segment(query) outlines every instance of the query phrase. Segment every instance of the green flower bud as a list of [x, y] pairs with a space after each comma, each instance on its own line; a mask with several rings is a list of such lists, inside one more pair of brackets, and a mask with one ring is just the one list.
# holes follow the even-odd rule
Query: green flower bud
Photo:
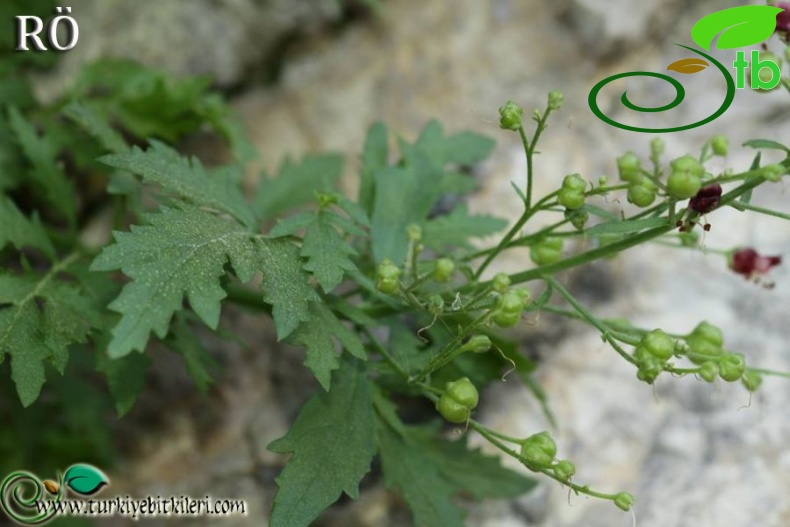
[[512, 101], [508, 101], [506, 104], [499, 108], [500, 120], [500, 127], [503, 129], [516, 131], [520, 129], [522, 125], [523, 112], [523, 108]]
[[624, 181], [630, 182], [638, 179], [642, 177], [641, 164], [641, 160], [633, 153], [629, 151], [617, 158], [617, 165], [620, 178]]
[[580, 174], [574, 173], [575, 174], [566, 175], [563, 180], [562, 187], [564, 189], [573, 190], [583, 192], [586, 190], [587, 185], [586, 181], [582, 178]]
[[547, 238], [533, 245], [530, 249], [530, 256], [533, 262], [538, 265], [545, 265], [556, 262], [562, 258], [562, 252], [563, 242], [562, 238]]
[[393, 294], [397, 292], [399, 288], [399, 283], [398, 278], [401, 273], [400, 269], [393, 264], [390, 260], [386, 259], [379, 264], [377, 269], [376, 284], [376, 288], [380, 291], [387, 294]]
[[585, 202], [585, 197], [582, 192], [566, 188], [562, 188], [559, 193], [557, 199], [559, 204], [569, 210], [573, 210], [581, 208]]
[[685, 155], [670, 162], [671, 169], [675, 172], [687, 172], [693, 175], [700, 177], [705, 173], [704, 167], [702, 165], [697, 159], [690, 155]]
[[500, 272], [494, 276], [493, 281], [493, 288], [495, 292], [503, 293], [510, 287], [511, 281], [508, 275], [504, 273]]
[[648, 352], [659, 359], [666, 360], [672, 357], [675, 349], [675, 344], [673, 339], [660, 329], [656, 329], [642, 336], [639, 346], [644, 348]]
[[630, 510], [633, 505], [635, 501], [634, 497], [630, 493], [624, 492], [620, 492], [615, 496], [614, 503], [617, 507], [626, 512]]
[[699, 374], [702, 379], [710, 383], [714, 382], [719, 373], [719, 368], [717, 364], [711, 361], [703, 363], [700, 367]]
[[467, 422], [471, 416], [471, 409], [457, 402], [451, 398], [444, 395], [439, 398], [436, 407], [437, 410], [443, 418], [452, 423], [458, 424]]
[[557, 449], [556, 444], [550, 434], [544, 431], [530, 436], [522, 441], [521, 456], [527, 459], [527, 467], [535, 470], [549, 467], [556, 456]]
[[498, 299], [497, 306], [499, 309], [505, 312], [509, 312], [522, 313], [524, 306], [524, 301], [521, 294], [514, 290], [509, 290]]
[[643, 354], [639, 359], [639, 363], [637, 373], [637, 378], [641, 381], [645, 382], [648, 384], [653, 384], [653, 383], [663, 370], [663, 362], [656, 357], [650, 354]]
[[608, 183], [608, 177], [605, 175], [600, 175], [598, 179], [598, 185], [602, 187], [606, 186]]
[[446, 395], [447, 395], [460, 404], [470, 409], [474, 409], [477, 405], [479, 400], [479, 395], [476, 388], [469, 378], [465, 377], [461, 377], [455, 381], [448, 382], [446, 385]]
[[474, 353], [485, 353], [490, 349], [492, 344], [490, 338], [486, 335], [476, 335], [471, 337], [467, 343], [462, 346], [463, 351], [470, 351]]
[[506, 312], [498, 309], [498, 310], [493, 311], [491, 319], [497, 326], [504, 328], [508, 328], [513, 327], [517, 325], [521, 319], [521, 312]]
[[710, 141], [711, 148], [714, 154], [718, 156], [726, 156], [728, 153], [729, 142], [727, 137], [720, 134], [716, 134]]
[[471, 417], [471, 411], [477, 406], [479, 399], [478, 391], [468, 378], [462, 377], [455, 381], [447, 382], [445, 392], [439, 399], [436, 404], [437, 411], [448, 421], [456, 424], [465, 422]]
[[762, 177], [768, 181], [773, 182], [777, 182], [781, 179], [782, 175], [786, 174], [787, 170], [784, 165], [780, 164], [770, 164], [761, 168], [761, 173]]
[[640, 184], [632, 184], [628, 186], [627, 196], [627, 200], [631, 203], [641, 208], [647, 207], [655, 201], [656, 195], [655, 191], [644, 185]]
[[453, 261], [447, 258], [440, 258], [435, 262], [435, 266], [433, 274], [433, 278], [436, 282], [445, 283], [449, 281], [455, 269], [455, 265]]
[[696, 175], [689, 171], [677, 171], [673, 170], [670, 174], [667, 181], [667, 191], [670, 196], [676, 199], [681, 200], [694, 197], [698, 192], [702, 186], [702, 181], [700, 176]]
[[743, 354], [727, 353], [723, 355], [719, 362], [720, 377], [727, 382], [733, 382], [739, 380], [745, 371], [745, 358]]
[[721, 347], [724, 341], [721, 329], [714, 325], [706, 321], [702, 321], [696, 326], [692, 332], [693, 335], [701, 337], [708, 342], [716, 346]]
[[557, 110], [561, 109], [564, 99], [563, 93], [560, 91], [555, 89], [548, 93], [548, 108], [551, 110]]
[[665, 150], [665, 143], [663, 139], [658, 136], [650, 141], [650, 148], [652, 156], [658, 158]]
[[699, 244], [699, 240], [700, 238], [698, 232], [694, 231], [686, 231], [678, 234], [681, 244], [685, 247], [697, 247]]
[[421, 241], [422, 237], [422, 228], [417, 224], [409, 224], [407, 227], [407, 233], [409, 240], [413, 242], [417, 242]]
[[565, 218], [569, 220], [574, 227], [575, 228], [580, 231], [584, 229], [585, 225], [589, 218], [589, 212], [582, 210], [566, 210], [564, 214]]
[[564, 481], [569, 481], [575, 474], [576, 470], [574, 464], [568, 460], [560, 460], [553, 468], [555, 475], [560, 479]]
[[752, 370], [746, 370], [741, 377], [741, 381], [745, 388], [750, 392], [755, 392], [759, 388], [762, 383], [763, 378], [761, 374]]

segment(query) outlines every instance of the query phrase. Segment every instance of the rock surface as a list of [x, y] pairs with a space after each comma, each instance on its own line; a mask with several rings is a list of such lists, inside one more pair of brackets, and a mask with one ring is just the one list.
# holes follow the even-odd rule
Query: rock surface
[[[274, 168], [282, 156], [334, 149], [349, 155], [348, 172], [353, 174], [366, 127], [379, 118], [409, 139], [431, 118], [438, 118], [450, 132], [469, 129], [495, 136], [499, 145], [492, 159], [479, 168], [483, 189], [471, 198], [470, 209], [516, 219], [520, 211], [509, 181], [523, 185], [524, 163], [518, 136], [498, 130], [496, 109], [510, 98], [529, 108], [542, 107], [549, 89], [562, 88], [566, 104], [545, 135], [537, 165], [536, 193], [553, 191], [566, 173], [579, 172], [594, 182], [601, 173], [615, 177], [614, 158], [630, 148], [646, 159], [649, 135], [618, 130], [598, 120], [589, 110], [586, 94], [597, 81], [614, 73], [637, 70], [658, 71], [685, 55], [673, 42], [690, 43], [689, 30], [699, 16], [737, 3], [670, 1], [646, 3], [594, 1], [511, 0], [436, 2], [396, 0], [386, 2], [382, 17], [349, 26], [339, 33], [307, 39], [286, 60], [279, 85], [249, 89], [235, 101], [261, 154], [260, 165]], [[751, 400], [741, 386], [660, 377], [654, 389], [636, 380], [633, 369], [602, 343], [598, 334], [581, 324], [569, 324], [564, 332], [552, 331], [557, 319], [546, 316], [525, 332], [524, 345], [542, 356], [539, 374], [561, 426], [556, 433], [561, 455], [576, 461], [578, 481], [603, 491], [629, 490], [637, 496], [637, 525], [651, 527], [778, 527], [790, 524], [790, 453], [786, 446], [790, 425], [785, 409], [790, 383], [771, 377]], [[752, 364], [790, 371], [789, 273], [783, 266], [771, 273], [777, 287], [768, 291], [730, 272], [716, 250], [748, 245], [771, 255], [790, 252], [789, 223], [729, 209], [712, 214], [704, 246], [711, 250], [679, 252], [658, 246], [643, 247], [561, 279], [575, 283], [579, 294], [599, 316], [628, 316], [634, 324], [685, 334], [702, 318], [723, 327], [728, 349], [745, 353]], [[309, 385], [309, 375], [299, 376], [299, 358], [288, 361], [261, 332], [259, 321], [243, 318], [230, 322], [255, 348], [231, 353], [215, 410], [187, 405], [162, 430], [126, 469], [135, 492], [156, 490], [164, 472], [178, 478], [180, 490], [248, 499], [250, 517], [222, 525], [261, 525], [272, 497], [273, 478], [283, 460], [265, 451], [264, 445], [283, 434], [305, 392], [277, 381], [287, 374]], [[471, 508], [469, 526], [606, 527], [631, 525], [632, 518], [607, 502], [573, 496], [546, 481], [538, 491], [513, 503], [491, 502]], [[711, 125], [665, 136], [668, 158], [695, 152], [713, 133], [726, 132], [732, 144], [727, 166], [745, 170], [755, 151], [738, 146], [748, 137], [790, 138], [790, 101], [786, 94], [761, 95], [743, 89], [728, 112]], [[223, 82], [235, 82], [253, 58], [256, 39], [269, 37], [253, 23], [262, 7], [246, 0], [196, 6], [196, 13], [212, 12], [211, 24], [232, 24], [236, 44], [217, 44], [176, 31], [151, 52], [186, 47], [194, 58], [161, 64], [180, 72], [212, 72]], [[509, 435], [525, 436], [548, 427], [532, 397], [514, 383], [503, 383], [485, 393], [481, 413], [488, 424]], [[327, 513], [320, 525], [409, 525], [376, 481], [362, 502]], [[686, 103], [661, 122], [674, 126], [712, 113], [725, 94], [713, 71], [688, 79]], [[674, 95], [659, 83], [635, 80], [626, 84], [632, 99], [646, 105], [664, 105]], [[753, 202], [787, 211], [787, 197], [781, 183], [756, 193]], [[604, 92], [598, 101], [608, 116], [629, 119], [617, 105], [622, 87]], [[150, 20], [168, 19], [169, 3], [147, 4], [129, 15]], [[528, 265], [523, 252], [503, 259], [497, 268], [514, 272]], [[95, 50], [112, 51], [114, 33], [106, 27], [107, 37]], [[657, 117], [649, 114], [632, 118], [643, 125]], [[111, 8], [96, 8], [97, 25]], [[529, 344], [537, 332], [553, 337]], [[710, 169], [723, 168], [722, 160], [713, 160]], [[210, 424], [201, 430], [200, 416]]]

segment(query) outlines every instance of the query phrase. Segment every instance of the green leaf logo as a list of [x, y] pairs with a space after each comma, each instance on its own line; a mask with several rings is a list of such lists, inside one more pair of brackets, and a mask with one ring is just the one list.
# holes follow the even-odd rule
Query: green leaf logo
[[779, 7], [764, 5], [747, 5], [721, 10], [705, 16], [698, 21], [692, 29], [691, 36], [695, 43], [705, 50], [710, 50], [714, 38], [721, 33], [716, 46], [719, 49], [730, 49], [749, 46], [759, 43], [769, 38], [775, 30], [777, 14], [784, 11]]
[[109, 485], [109, 479], [98, 469], [92, 466], [85, 464], [76, 464], [69, 467], [64, 476], [64, 482], [70, 489], [79, 494], [84, 495], [91, 495], [96, 493], [105, 485]]

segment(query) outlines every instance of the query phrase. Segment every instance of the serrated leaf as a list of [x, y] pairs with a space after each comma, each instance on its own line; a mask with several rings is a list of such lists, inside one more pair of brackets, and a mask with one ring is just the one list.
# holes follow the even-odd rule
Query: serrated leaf
[[92, 264], [91, 270], [98, 271], [122, 270], [131, 280], [109, 307], [123, 316], [112, 331], [113, 337], [108, 350], [110, 357], [121, 357], [134, 350], [144, 351], [151, 331], [160, 338], [165, 338], [173, 314], [182, 309], [184, 297], [188, 299], [191, 307], [207, 326], [216, 329], [220, 313], [220, 302], [226, 295], [219, 282], [229, 260], [241, 281], [248, 281], [256, 269], [258, 261], [252, 235], [238, 225], [186, 204], [183, 208], [162, 208], [159, 213], [144, 215], [145, 226], [131, 226], [131, 232], [113, 232], [116, 243], [105, 248]]
[[320, 297], [309, 283], [307, 274], [303, 270], [298, 247], [285, 239], [267, 239], [258, 241], [257, 248], [263, 275], [262, 280], [263, 300], [273, 306], [272, 313], [278, 340], [283, 340], [296, 330], [302, 322], [309, 320], [311, 303], [320, 301]]
[[115, 407], [119, 417], [123, 416], [133, 407], [137, 397], [145, 385], [145, 374], [152, 361], [146, 354], [133, 354], [114, 359], [101, 352], [97, 354], [96, 370], [102, 372], [106, 375], [109, 388], [115, 402]]
[[292, 457], [276, 480], [278, 485], [271, 516], [271, 527], [301, 527], [310, 525], [321, 511], [336, 501], [344, 491], [351, 498], [358, 498], [360, 480], [369, 470], [375, 451], [375, 421], [372, 406], [372, 390], [364, 369], [359, 361], [347, 360], [335, 375], [332, 390], [327, 393], [320, 391], [305, 404], [288, 433], [268, 446], [268, 450], [279, 453], [293, 453]]
[[326, 293], [330, 292], [342, 282], [345, 272], [357, 269], [350, 257], [358, 254], [343, 238], [330, 222], [331, 212], [323, 211], [317, 215], [316, 221], [307, 226], [300, 255], [308, 260], [303, 267], [313, 274]]
[[75, 122], [84, 130], [97, 140], [108, 151], [118, 153], [128, 150], [126, 142], [120, 134], [112, 128], [106, 116], [101, 115], [97, 107], [88, 103], [70, 102], [62, 111], [65, 116]]
[[349, 199], [341, 195], [338, 198], [338, 205], [342, 210], [348, 214], [351, 219], [360, 225], [366, 227], [370, 227], [370, 220], [364, 209], [358, 204]]
[[254, 201], [254, 208], [259, 218], [265, 220], [279, 216], [288, 210], [307, 203], [315, 202], [315, 192], [330, 192], [336, 189], [343, 167], [343, 157], [336, 154], [306, 156], [301, 162], [297, 163], [287, 159], [282, 163], [276, 177], [261, 177]]
[[45, 362], [50, 362], [62, 375], [68, 359], [68, 347], [73, 344], [85, 342], [92, 326], [99, 323], [99, 315], [92, 301], [73, 285], [61, 282], [55, 275], [66, 270], [69, 260], [57, 264], [50, 273], [43, 276], [0, 274], [0, 363], [7, 354], [11, 360], [11, 375], [23, 406], [28, 406], [37, 399], [45, 380]]
[[226, 177], [217, 177], [207, 171], [196, 157], [189, 158], [183, 157], [165, 144], [151, 139], [149, 148], [144, 151], [137, 147], [126, 153], [106, 155], [100, 158], [101, 162], [118, 169], [130, 172], [141, 177], [144, 182], [159, 185], [167, 192], [174, 194], [196, 205], [213, 208], [228, 213], [247, 226], [252, 226], [255, 220], [236, 182]]
[[488, 215], [469, 215], [468, 210], [465, 204], [460, 204], [449, 214], [432, 219], [425, 223], [423, 230], [423, 243], [427, 246], [439, 250], [445, 250], [452, 247], [471, 248], [470, 238], [489, 236], [503, 230], [507, 225], [507, 221]]
[[46, 136], [39, 135], [32, 124], [15, 108], [11, 107], [9, 111], [9, 124], [23, 152], [32, 165], [32, 169], [29, 173], [29, 177], [39, 186], [47, 203], [60, 213], [73, 225], [76, 220], [76, 195], [72, 184], [66, 177], [57, 160], [57, 148]]
[[667, 219], [662, 217], [651, 218], [621, 221], [614, 221], [596, 225], [584, 232], [591, 236], [598, 236], [606, 234], [627, 234], [658, 227], [663, 226], [667, 224]]
[[0, 250], [9, 244], [20, 250], [26, 247], [39, 249], [50, 258], [54, 256], [55, 250], [36, 214], [30, 220], [22, 213], [10, 199], [0, 195], [0, 224], [2, 228], [0, 232]]
[[435, 457], [421, 448], [420, 442], [415, 439], [407, 427], [403, 427], [405, 435], [398, 434], [388, 424], [380, 420], [377, 429], [378, 448], [386, 483], [390, 487], [397, 487], [413, 512], [415, 527], [464, 527], [464, 510], [452, 503], [452, 497], [458, 490], [454, 483], [441, 473]]
[[272, 238], [275, 238], [292, 235], [306, 228], [316, 221], [316, 213], [312, 211], [306, 211], [289, 217], [278, 219], [276, 225], [269, 231], [268, 236]]
[[319, 382], [325, 390], [330, 390], [331, 373], [339, 367], [338, 356], [336, 352], [333, 337], [335, 337], [348, 352], [360, 359], [366, 359], [364, 347], [358, 336], [343, 325], [337, 318], [330, 309], [321, 303], [312, 303], [310, 307], [310, 316], [309, 321], [302, 324], [289, 340], [293, 343], [304, 346], [306, 350], [305, 366], [311, 369]]
[[776, 15], [783, 10], [775, 6], [761, 5], [747, 5], [717, 11], [703, 17], [695, 23], [691, 31], [691, 36], [695, 43], [705, 50], [710, 50], [714, 38], [721, 33], [716, 45], [717, 49], [730, 49], [755, 45], [771, 37], [776, 27]]
[[770, 149], [781, 150], [790, 153], [790, 148], [776, 141], [765, 139], [754, 139], [748, 140], [741, 145], [757, 149]]
[[528, 477], [503, 467], [498, 457], [485, 455], [478, 449], [471, 450], [464, 440], [448, 441], [437, 438], [435, 429], [429, 427], [421, 428], [409, 427], [410, 435], [423, 451], [430, 454], [442, 475], [446, 478], [457, 488], [467, 492], [478, 500], [486, 498], [515, 498], [533, 489], [536, 485], [536, 481]]

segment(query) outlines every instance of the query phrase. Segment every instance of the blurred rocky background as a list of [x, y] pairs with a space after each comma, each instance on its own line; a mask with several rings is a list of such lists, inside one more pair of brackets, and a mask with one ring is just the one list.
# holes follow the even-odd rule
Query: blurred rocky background
[[[598, 80], [615, 73], [634, 70], [659, 71], [686, 54], [673, 43], [690, 44], [690, 26], [704, 14], [745, 2], [698, 0], [448, 0], [169, 0], [75, 0], [70, 4], [82, 30], [78, 47], [64, 55], [57, 73], [38, 79], [38, 91], [52, 98], [83, 62], [102, 56], [125, 56], [180, 74], [209, 74], [230, 97], [260, 153], [256, 168], [274, 168], [284, 156], [331, 150], [347, 153], [347, 173], [354, 173], [367, 126], [381, 119], [400, 135], [412, 139], [429, 119], [438, 118], [449, 132], [469, 129], [495, 137], [498, 146], [491, 160], [477, 168], [482, 190], [470, 198], [470, 207], [515, 220], [520, 212], [510, 181], [523, 185], [525, 166], [518, 136], [498, 129], [496, 108], [511, 98], [529, 110], [544, 106], [547, 91], [557, 87], [565, 93], [565, 104], [545, 134], [537, 164], [536, 183], [539, 194], [558, 188], [563, 175], [577, 171], [594, 182], [601, 174], [616, 175], [614, 158], [630, 148], [647, 159], [649, 135], [622, 131], [599, 121], [588, 108], [587, 93]], [[539, 374], [557, 418], [560, 454], [577, 462], [577, 480], [603, 491], [629, 490], [637, 496], [636, 517], [641, 527], [776, 527], [790, 525], [790, 417], [786, 412], [790, 382], [771, 377], [753, 398], [740, 387], [661, 377], [654, 389], [637, 381], [633, 371], [587, 327], [544, 315], [521, 331], [524, 352], [541, 359]], [[297, 353], [277, 345], [267, 325], [253, 314], [226, 309], [225, 322], [245, 345], [215, 342], [214, 350], [224, 372], [209, 398], [197, 396], [177, 359], [161, 351], [147, 389], [119, 432], [128, 456], [113, 473], [113, 487], [137, 494], [204, 494], [248, 500], [249, 516], [221, 521], [222, 526], [264, 525], [283, 458], [265, 451], [265, 445], [281, 436], [315, 385]], [[728, 271], [724, 257], [712, 251], [678, 252], [656, 245], [637, 249], [562, 277], [598, 315], [629, 317], [633, 323], [685, 334], [702, 318], [724, 328], [726, 348], [745, 353], [752, 364], [790, 371], [790, 274], [785, 266], [773, 270], [774, 290], [768, 290]], [[471, 506], [469, 526], [615, 527], [632, 525], [632, 518], [609, 503], [575, 496], [544, 479], [537, 491], [515, 502], [489, 502]], [[728, 134], [732, 145], [725, 165], [746, 169], [755, 152], [739, 145], [748, 138], [790, 139], [790, 97], [785, 93], [760, 94], [740, 89], [728, 113], [709, 125], [665, 136], [669, 158], [698, 150], [715, 132]], [[729, 209], [712, 214], [704, 245], [716, 250], [751, 245], [764, 254], [790, 253], [790, 226], [785, 222]], [[316, 526], [409, 526], [409, 515], [376, 477], [370, 477], [360, 502], [343, 501], [327, 512]], [[531, 396], [514, 381], [495, 386], [483, 396], [482, 418], [503, 432], [521, 437], [549, 427]], [[724, 87], [713, 71], [689, 80], [686, 101], [664, 122], [677, 125], [709, 115], [724, 98]], [[661, 83], [643, 80], [626, 83], [632, 99], [646, 105], [665, 104], [674, 96]], [[780, 183], [757, 192], [753, 202], [788, 212], [786, 189]], [[617, 88], [602, 93], [599, 103], [607, 114], [625, 119]], [[531, 265], [525, 253], [512, 253], [497, 268], [515, 272]], [[218, 519], [202, 518], [182, 522], [186, 525], [220, 525]], [[174, 520], [149, 520], [144, 525], [178, 525]], [[613, 210], [627, 205], [610, 201]]]

